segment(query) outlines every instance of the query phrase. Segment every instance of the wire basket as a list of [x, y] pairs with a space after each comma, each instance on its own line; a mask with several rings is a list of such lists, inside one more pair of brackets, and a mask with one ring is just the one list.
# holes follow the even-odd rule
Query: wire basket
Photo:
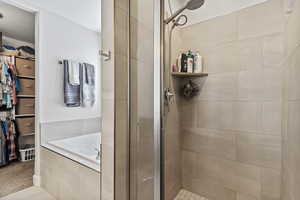
[[20, 157], [22, 162], [24, 162], [31, 161], [35, 159], [35, 148], [33, 147], [29, 148], [26, 148], [18, 150], [20, 151]]

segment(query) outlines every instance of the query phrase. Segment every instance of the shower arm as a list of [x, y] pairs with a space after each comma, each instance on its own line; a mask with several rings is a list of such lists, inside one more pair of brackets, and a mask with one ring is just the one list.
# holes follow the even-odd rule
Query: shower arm
[[163, 21], [165, 22], [163, 23], [168, 24], [172, 21], [181, 13], [187, 8], [188, 4], [182, 8], [178, 10], [168, 18]]

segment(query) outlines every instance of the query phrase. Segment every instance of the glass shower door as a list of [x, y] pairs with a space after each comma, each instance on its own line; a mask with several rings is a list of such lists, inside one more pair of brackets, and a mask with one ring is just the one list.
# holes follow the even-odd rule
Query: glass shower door
[[[159, 143], [160, 127], [159, 123], [160, 113], [160, 101], [159, 86], [160, 80], [159, 41], [159, 13], [154, 12], [160, 10], [155, 8], [160, 5], [160, 1], [141, 1], [135, 0], [130, 2], [130, 41], [130, 117], [130, 200], [150, 200], [159, 199], [160, 183], [159, 155], [160, 155]], [[154, 22], [158, 19], [158, 23]], [[156, 29], [155, 24], [158, 24]]]

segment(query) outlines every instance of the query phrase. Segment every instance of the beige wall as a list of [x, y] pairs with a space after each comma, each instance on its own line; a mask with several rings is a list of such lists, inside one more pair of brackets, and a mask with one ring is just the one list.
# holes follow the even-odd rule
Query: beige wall
[[80, 200], [84, 199], [93, 200], [100, 200], [100, 173], [62, 156], [46, 149], [42, 147], [41, 152], [41, 187], [43, 188], [58, 200]]
[[101, 31], [102, 29], [102, 50], [109, 50], [112, 52], [112, 56], [111, 60], [107, 61], [102, 61], [101, 82], [102, 90], [102, 99], [101, 103], [102, 113], [102, 126], [101, 139], [102, 145], [101, 174], [102, 185], [101, 192], [101, 200], [114, 200], [114, 158], [115, 150], [114, 152], [115, 136], [115, 107], [114, 109], [115, 103], [115, 75], [114, 77], [115, 69], [115, 47], [114, 49], [115, 41], [115, 29], [114, 25], [115, 15], [115, 1], [109, 0], [103, 0], [101, 6], [102, 26]]
[[296, 1], [293, 12], [287, 15], [287, 22], [286, 31], [288, 55], [286, 62], [286, 67], [284, 71], [285, 79], [284, 96], [283, 101], [284, 99], [283, 117], [284, 115], [283, 126], [283, 162], [282, 193], [282, 200], [296, 200], [300, 199], [300, 177], [299, 173], [300, 165], [300, 135], [299, 137], [300, 129], [300, 95], [299, 91], [300, 79], [299, 77], [300, 73], [300, 25], [299, 21], [300, 17], [300, 2]]
[[190, 49], [199, 51], [204, 57], [204, 71], [209, 73], [209, 77], [194, 79], [199, 83], [201, 90], [200, 94], [192, 100], [188, 101], [181, 98], [179, 106], [180, 112], [182, 147], [182, 178], [183, 188], [210, 198], [214, 200], [270, 200], [279, 200], [281, 195], [280, 190], [281, 185], [282, 137], [281, 132], [283, 76], [284, 62], [287, 54], [285, 28], [286, 24], [282, 0], [271, 0], [266, 2], [225, 16], [219, 17], [194, 25], [183, 28], [180, 33], [182, 44], [182, 50]]

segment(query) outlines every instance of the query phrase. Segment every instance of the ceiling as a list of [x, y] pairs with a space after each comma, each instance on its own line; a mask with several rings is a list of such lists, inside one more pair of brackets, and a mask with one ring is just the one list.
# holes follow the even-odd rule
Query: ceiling
[[[215, 17], [220, 16], [248, 7], [264, 2], [269, 0], [206, 0], [204, 5], [199, 9], [192, 11], [186, 10], [185, 13], [188, 17], [188, 25], [193, 24], [210, 19]], [[181, 8], [188, 0], [169, 0], [172, 5], [173, 12], [177, 9]]]
[[5, 36], [24, 41], [32, 43], [34, 43], [34, 15], [31, 13], [27, 12], [15, 7], [11, 6], [0, 1], [0, 13], [2, 13], [4, 17], [4, 18], [0, 19], [0, 30]]
[[[21, 5], [30, 6], [37, 9], [43, 9], [51, 12], [68, 19], [91, 30], [95, 31], [100, 32], [101, 28], [101, 0], [13, 0]], [[5, 0], [8, 1], [10, 0]]]

